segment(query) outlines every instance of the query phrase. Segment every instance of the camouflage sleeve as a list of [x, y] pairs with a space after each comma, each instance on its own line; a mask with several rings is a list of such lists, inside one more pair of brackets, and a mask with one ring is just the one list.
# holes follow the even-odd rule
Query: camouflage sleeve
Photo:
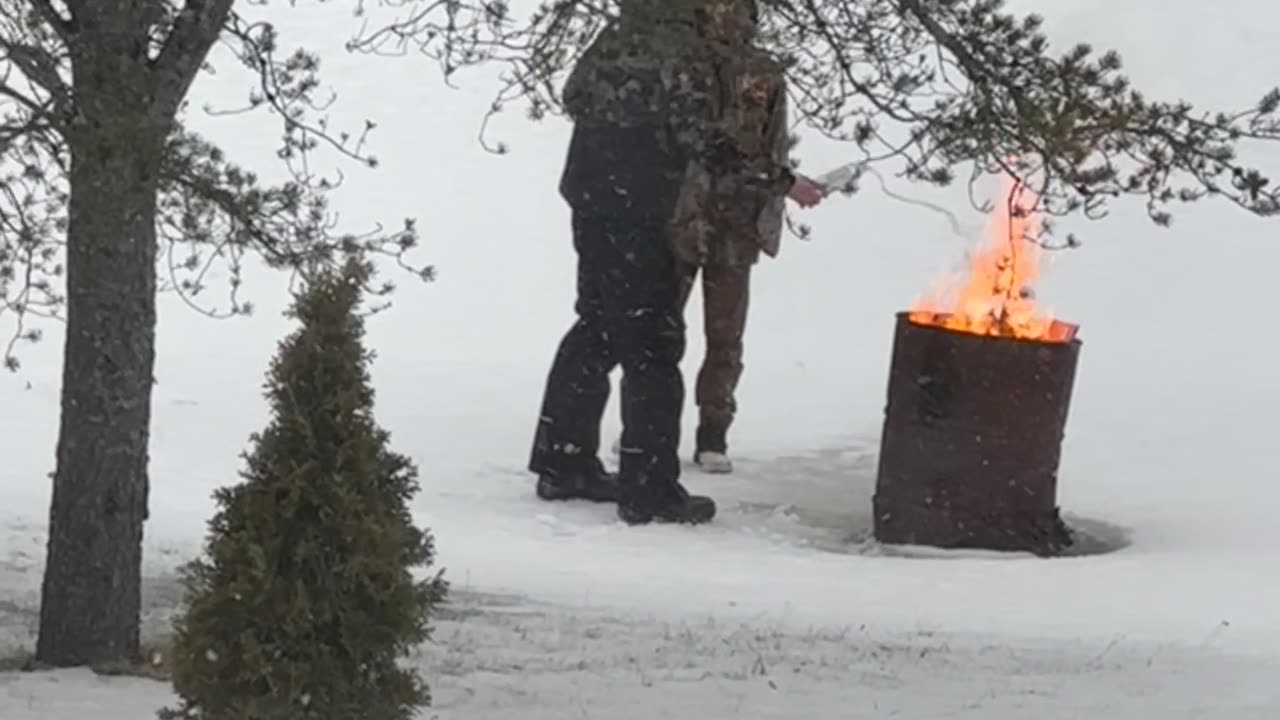
[[797, 180], [791, 168], [790, 155], [791, 142], [788, 131], [789, 113], [788, 96], [786, 91], [785, 80], [776, 87], [768, 129], [767, 138], [771, 151], [772, 171], [771, 185], [777, 194], [786, 195]]
[[720, 171], [724, 173], [737, 173], [748, 184], [769, 193], [784, 196], [790, 191], [796, 180], [789, 161], [790, 141], [787, 125], [787, 97], [784, 81], [780, 80], [770, 95], [767, 120], [763, 128], [756, 124], [756, 132], [763, 130], [764, 140], [763, 147], [757, 145], [754, 153], [744, 153], [734, 136], [726, 133], [718, 127], [712, 127], [712, 137], [708, 141], [713, 147]]

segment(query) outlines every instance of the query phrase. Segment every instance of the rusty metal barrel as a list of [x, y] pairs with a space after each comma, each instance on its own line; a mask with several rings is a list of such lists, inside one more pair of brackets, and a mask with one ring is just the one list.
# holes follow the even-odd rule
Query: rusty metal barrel
[[897, 315], [874, 503], [874, 534], [882, 543], [1007, 551], [1025, 551], [1044, 556], [1057, 554], [1072, 543], [1070, 533], [1060, 518], [1057, 503], [1057, 472], [1081, 342], [1074, 337], [1075, 326], [1059, 323], [1070, 339], [1061, 343], [978, 335], [910, 321], [908, 312]]

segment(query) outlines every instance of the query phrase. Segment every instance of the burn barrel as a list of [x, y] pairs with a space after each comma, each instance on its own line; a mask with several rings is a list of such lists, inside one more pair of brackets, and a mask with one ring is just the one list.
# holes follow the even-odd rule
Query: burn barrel
[[1057, 470], [1080, 346], [1073, 324], [1056, 323], [1054, 334], [1066, 341], [1038, 341], [974, 334], [913, 322], [908, 312], [897, 315], [874, 503], [874, 534], [882, 543], [1056, 554], [1071, 544], [1070, 533], [1059, 517], [1057, 502]]

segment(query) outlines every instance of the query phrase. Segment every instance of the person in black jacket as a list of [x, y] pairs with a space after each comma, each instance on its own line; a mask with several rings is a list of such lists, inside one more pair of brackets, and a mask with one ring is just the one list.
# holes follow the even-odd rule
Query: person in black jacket
[[[690, 494], [680, 482], [679, 442], [685, 389], [679, 366], [685, 350], [685, 327], [681, 310], [681, 281], [668, 230], [690, 162], [721, 175], [741, 171], [743, 164], [731, 138], [715, 129], [711, 82], [717, 62], [736, 50], [732, 39], [709, 36], [707, 6], [745, 0], [631, 0], [622, 4], [620, 15], [585, 52], [565, 85], [563, 101], [575, 124], [559, 189], [571, 209], [574, 246], [578, 256], [576, 320], [562, 340], [548, 377], [529, 467], [538, 477], [537, 495], [544, 500], [582, 499], [618, 503], [618, 517], [632, 525], [655, 521], [700, 523], [712, 520], [717, 509], [712, 498]], [[622, 394], [624, 424], [618, 476], [608, 474], [599, 459], [600, 424], [610, 391], [609, 374], [620, 363], [625, 377]], [[822, 190], [776, 165], [773, 181], [795, 196], [820, 199]]]

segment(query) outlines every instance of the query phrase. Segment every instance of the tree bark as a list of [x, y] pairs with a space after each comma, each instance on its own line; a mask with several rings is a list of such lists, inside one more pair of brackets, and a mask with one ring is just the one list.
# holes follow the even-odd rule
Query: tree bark
[[164, 148], [181, 101], [228, 16], [233, 0], [188, 1], [178, 14], [166, 44], [154, 60], [148, 58], [152, 26], [158, 19], [153, 0], [97, 0], [72, 6], [76, 30], [65, 37], [72, 64], [72, 105], [64, 131], [70, 156], [67, 250], [67, 317], [59, 435], [49, 523], [49, 534], [36, 660], [52, 667], [128, 663], [140, 660], [141, 573], [143, 529], [148, 511], [148, 453], [156, 330], [157, 191]]
[[82, 127], [70, 133], [71, 172], [67, 248], [67, 318], [61, 398], [61, 419], [49, 522], [49, 536], [36, 661], [53, 666], [74, 666], [137, 661], [140, 655], [139, 640], [143, 524], [147, 516], [149, 429], [155, 353], [157, 238], [155, 228], [157, 178], [167, 125], [156, 121], [145, 99], [110, 81], [97, 99], [110, 106], [82, 117]]

